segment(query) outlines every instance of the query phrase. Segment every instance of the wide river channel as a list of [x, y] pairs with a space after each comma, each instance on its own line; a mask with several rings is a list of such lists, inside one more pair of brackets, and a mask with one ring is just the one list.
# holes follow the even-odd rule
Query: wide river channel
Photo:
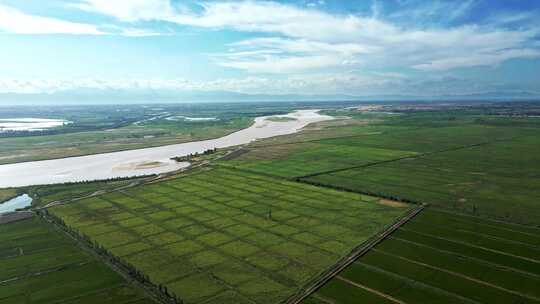
[[85, 181], [163, 173], [173, 171], [189, 166], [189, 163], [183, 162], [179, 163], [169, 158], [194, 153], [200, 153], [208, 149], [229, 147], [246, 144], [255, 140], [294, 133], [311, 123], [332, 119], [332, 117], [319, 114], [317, 110], [299, 110], [279, 117], [289, 117], [295, 119], [287, 121], [271, 121], [266, 119], [269, 117], [257, 117], [251, 126], [223, 137], [215, 139], [148, 148], [67, 158], [0, 165], [0, 188]]

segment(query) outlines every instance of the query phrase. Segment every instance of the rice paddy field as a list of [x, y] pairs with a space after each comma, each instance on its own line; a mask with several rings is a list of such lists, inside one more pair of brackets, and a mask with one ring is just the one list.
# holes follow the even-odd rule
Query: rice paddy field
[[[384, 119], [379, 118], [367, 125], [356, 125], [352, 123], [342, 126], [336, 126], [291, 137], [258, 142], [245, 148], [245, 152], [234, 159], [225, 161], [226, 165], [276, 176], [302, 180], [309, 183], [417, 202], [429, 203], [438, 207], [526, 224], [540, 224], [540, 206], [537, 202], [540, 183], [540, 141], [538, 124], [502, 124], [503, 118], [498, 119], [498, 124], [485, 124], [486, 120], [463, 115], [450, 119], [434, 114], [429, 115], [423, 113], [394, 116]], [[328, 129], [334, 130], [335, 135], [332, 139]], [[317, 139], [313, 134], [318, 134], [321, 138]]]
[[128, 283], [120, 276], [94, 257], [80, 249], [75, 242], [63, 235], [52, 226], [37, 217], [24, 220], [0, 225], [0, 303], [6, 304], [39, 303], [84, 303], [145, 304], [155, 303]]
[[286, 299], [354, 249], [405, 214], [411, 208], [401, 205], [385, 204], [375, 197], [333, 190], [218, 166], [207, 169], [200, 169], [176, 178], [110, 193], [51, 208], [50, 212], [62, 218], [65, 222], [149, 276], [152, 282], [162, 285], [187, 303], [277, 303]]
[[333, 303], [339, 304], [356, 303], [361, 299], [368, 303], [540, 303], [540, 230], [537, 228], [496, 221], [429, 208], [416, 217], [335, 277], [304, 302], [310, 304]]
[[[430, 203], [428, 207], [334, 277], [303, 301], [307, 304], [391, 303], [540, 303], [540, 136], [540, 120], [533, 117], [490, 115], [500, 110], [496, 107], [486, 109], [474, 110], [399, 110], [395, 113], [367, 113], [354, 110], [327, 110], [326, 114], [349, 117], [310, 125], [299, 133], [262, 140], [243, 146], [219, 160], [209, 159], [204, 166], [156, 181], [130, 180], [36, 187], [9, 190], [0, 194], [22, 191], [33, 195], [35, 208], [60, 199], [67, 203], [49, 208], [49, 213], [61, 218], [66, 224], [147, 276], [152, 282], [188, 303], [281, 303], [313, 283], [340, 261], [410, 212], [416, 205], [401, 202]], [[0, 303], [151, 303], [107, 266], [78, 248], [50, 224], [36, 218], [0, 226]]]
[[390, 195], [428, 203], [440, 207], [527, 224], [540, 224], [540, 206], [538, 202], [538, 190], [540, 186], [540, 139], [536, 136], [525, 136], [518, 138], [455, 150], [432, 154], [412, 159], [404, 159], [362, 168], [357, 168], [309, 177], [307, 180], [324, 184], [337, 185], [350, 189]]
[[316, 173], [365, 165], [374, 162], [384, 161], [403, 157], [416, 155], [416, 152], [369, 147], [338, 145], [330, 144], [320, 141], [306, 143], [275, 145], [261, 147], [257, 147], [242, 155], [240, 160], [233, 160], [224, 163], [228, 165], [252, 171], [264, 173], [287, 178], [304, 176]]
[[337, 188], [401, 200], [428, 203], [432, 206], [420, 214], [339, 274], [303, 302], [311, 304], [332, 304], [365, 302], [372, 303], [538, 303], [540, 280], [540, 208], [538, 191], [540, 184], [540, 142], [538, 123], [504, 117], [490, 118], [459, 114], [441, 115], [434, 113], [411, 113], [389, 117], [379, 116], [365, 125], [347, 124], [251, 144], [239, 157], [227, 161], [227, 165], [326, 187]]

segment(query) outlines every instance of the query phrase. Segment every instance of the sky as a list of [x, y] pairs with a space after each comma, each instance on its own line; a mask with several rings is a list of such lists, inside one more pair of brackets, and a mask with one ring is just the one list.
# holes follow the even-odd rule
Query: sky
[[540, 1], [520, 0], [461, 0], [457, 1], [391, 0], [361, 0], [355, 1], [313, 0], [263, 1], [134, 0], [0, 0], [0, 93], [27, 94], [54, 94], [60, 92], [106, 92], [110, 90], [129, 92], [166, 92], [170, 94], [189, 92], [230, 92], [250, 94], [348, 95], [359, 96], [399, 95], [408, 96], [452, 96], [498, 92], [509, 94], [532, 94], [540, 97]]

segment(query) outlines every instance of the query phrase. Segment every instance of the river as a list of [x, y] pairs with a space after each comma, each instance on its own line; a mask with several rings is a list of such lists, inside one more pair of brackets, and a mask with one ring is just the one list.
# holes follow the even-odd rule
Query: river
[[251, 126], [223, 137], [215, 139], [148, 148], [67, 158], [0, 165], [0, 188], [85, 181], [165, 173], [173, 171], [189, 166], [189, 163], [179, 163], [170, 159], [171, 157], [187, 155], [191, 153], [200, 153], [208, 149], [229, 147], [248, 143], [258, 139], [266, 138], [294, 133], [311, 123], [332, 119], [332, 117], [319, 114], [317, 110], [299, 110], [279, 117], [290, 117], [296, 119], [287, 121], [270, 121], [265, 117], [257, 117]]

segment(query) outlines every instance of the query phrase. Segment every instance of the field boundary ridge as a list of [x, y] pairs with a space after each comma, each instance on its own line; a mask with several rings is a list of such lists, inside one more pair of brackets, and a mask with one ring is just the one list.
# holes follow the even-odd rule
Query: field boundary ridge
[[417, 206], [410, 211], [403, 217], [394, 222], [381, 232], [366, 241], [352, 250], [349, 254], [342, 258], [334, 265], [322, 273], [316, 278], [307, 284], [301, 289], [282, 303], [287, 304], [298, 304], [320, 288], [329, 281], [336, 276], [343, 270], [369, 251], [389, 236], [403, 225], [412, 219], [427, 207], [429, 205], [422, 203]]

